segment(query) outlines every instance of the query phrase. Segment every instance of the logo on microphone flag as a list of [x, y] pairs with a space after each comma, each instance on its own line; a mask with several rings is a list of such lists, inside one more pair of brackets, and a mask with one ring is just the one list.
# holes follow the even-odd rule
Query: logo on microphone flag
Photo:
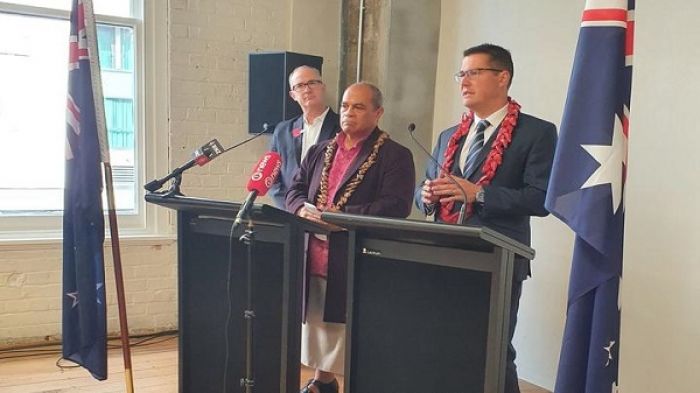
[[576, 234], [570, 279], [566, 323], [554, 393], [596, 393], [617, 391], [620, 315], [618, 297], [621, 277], [624, 223], [624, 186], [627, 162], [634, 25], [634, 0], [588, 0], [584, 10], [574, 62], [546, 203], [547, 209], [571, 228]]
[[103, 247], [105, 234], [104, 219], [101, 196], [102, 182], [101, 162], [110, 162], [105, 127], [103, 103], [92, 0], [73, 0], [70, 22], [69, 57], [69, 80], [66, 119], [67, 123], [63, 231], [62, 357], [84, 367], [98, 380], [107, 379], [106, 318], [105, 280]]
[[267, 152], [255, 165], [247, 186], [248, 191], [256, 190], [259, 196], [264, 196], [277, 178], [281, 169], [282, 164], [280, 155], [276, 152]]

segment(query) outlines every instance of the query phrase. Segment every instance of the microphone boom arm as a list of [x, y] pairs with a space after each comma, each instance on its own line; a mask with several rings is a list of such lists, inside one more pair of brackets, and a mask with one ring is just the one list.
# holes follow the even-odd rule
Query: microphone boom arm
[[[263, 123], [263, 130], [244, 140], [230, 147], [223, 150], [215, 151], [211, 157], [204, 157], [205, 161], [201, 162], [197, 162], [199, 157], [194, 157], [184, 164], [170, 172], [168, 175], [160, 179], [156, 179], [144, 185], [145, 190], [152, 193], [156, 193], [168, 181], [174, 178], [173, 184], [171, 186], [168, 190], [162, 193], [163, 196], [182, 195], [179, 187], [182, 180], [182, 173], [196, 165], [203, 165], [210, 160], [235, 148], [245, 144], [259, 137], [268, 131], [269, 127], [268, 123]], [[219, 142], [214, 139], [208, 145], [216, 141], [216, 145], [220, 148]], [[197, 152], [201, 152], [201, 148]]]

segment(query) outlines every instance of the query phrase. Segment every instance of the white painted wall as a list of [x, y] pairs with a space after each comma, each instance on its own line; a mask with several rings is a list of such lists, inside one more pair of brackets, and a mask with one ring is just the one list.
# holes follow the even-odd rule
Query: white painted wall
[[317, 1], [311, 0], [292, 0], [291, 5], [291, 20], [288, 47], [290, 51], [319, 56], [324, 58], [322, 74], [327, 90], [328, 104], [337, 112], [338, 97], [342, 92], [338, 92], [340, 48], [341, 14], [341, 0], [333, 0]]
[[637, 1], [633, 92], [629, 146], [629, 173], [626, 194], [626, 230], [624, 268], [621, 295], [622, 310], [620, 375], [621, 393], [656, 393], [660, 392], [689, 393], [698, 391], [697, 374], [700, 369], [700, 257], [696, 248], [700, 234], [698, 194], [700, 190], [699, 160], [697, 150], [700, 145], [700, 128], [697, 124], [698, 104], [697, 92], [700, 87], [700, 49], [697, 44], [700, 28], [697, 23], [700, 3], [675, 1], [667, 2]]

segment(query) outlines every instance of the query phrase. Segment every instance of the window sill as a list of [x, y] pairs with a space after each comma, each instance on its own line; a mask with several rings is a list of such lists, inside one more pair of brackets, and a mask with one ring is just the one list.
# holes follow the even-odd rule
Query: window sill
[[[14, 237], [10, 238], [8, 237], [0, 238], [0, 251], [22, 251], [46, 249], [54, 249], [62, 245], [63, 240], [60, 234], [51, 233], [46, 236], [41, 236], [41, 234], [33, 233], [34, 237]], [[158, 246], [171, 245], [177, 242], [176, 234], [168, 235], [121, 234], [120, 239], [120, 244], [122, 247], [127, 246]], [[105, 247], [111, 247], [111, 238], [105, 237]]]

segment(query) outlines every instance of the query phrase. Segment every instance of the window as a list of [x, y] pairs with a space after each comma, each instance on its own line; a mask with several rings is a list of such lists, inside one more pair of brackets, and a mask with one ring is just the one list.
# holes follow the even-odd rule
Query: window
[[98, 25], [97, 30], [100, 58], [100, 66], [103, 71], [131, 71], [133, 68], [133, 29], [115, 26]]
[[[4, 165], [0, 165], [0, 233], [19, 228], [29, 231], [35, 229], [60, 231], [60, 219], [62, 214], [65, 155], [65, 102], [66, 98], [70, 0], [18, 0], [0, 2], [0, 36], [13, 38], [0, 40], [0, 141]], [[156, 30], [144, 28], [144, 12], [151, 12], [150, 18], [163, 30], [159, 33], [165, 35], [165, 8], [162, 2], [145, 2], [141, 0], [93, 0], [97, 22], [97, 32], [106, 119], [117, 210], [120, 215], [120, 227], [146, 228], [148, 219], [140, 185], [150, 172], [156, 173], [162, 164], [146, 166], [144, 158], [148, 149], [155, 149], [154, 138], [144, 134], [145, 125], [159, 121], [148, 117], [145, 113], [164, 113], [163, 110], [147, 110], [146, 104], [152, 105], [157, 99], [145, 96], [145, 91], [161, 92], [165, 102], [164, 88], [146, 89], [145, 74], [149, 72], [146, 65], [158, 62], [156, 50], [144, 51], [145, 46], [156, 49], [157, 44], [144, 38], [146, 32]], [[149, 151], [149, 156], [160, 156], [153, 151]], [[157, 15], [163, 19], [156, 23]]]
[[[126, 99], [105, 97], [105, 110], [106, 124], [109, 134], [108, 138], [110, 142], [110, 149], [119, 151], [132, 149], [134, 145], [134, 129], [133, 106], [133, 99]], [[133, 161], [128, 164], [133, 164]]]
[[[102, 15], [125, 17], [131, 17], [137, 14], [134, 10], [138, 9], [134, 3], [140, 3], [140, 0], [93, 0], [95, 14]], [[12, 0], [4, 2], [13, 4], [47, 8], [66, 11], [70, 11], [72, 0]]]

